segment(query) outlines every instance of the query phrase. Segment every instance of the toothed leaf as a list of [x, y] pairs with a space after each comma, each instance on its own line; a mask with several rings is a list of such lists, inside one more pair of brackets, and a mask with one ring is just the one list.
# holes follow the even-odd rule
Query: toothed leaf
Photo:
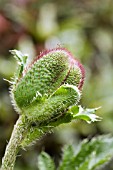
[[[113, 157], [113, 137], [112, 137], [109, 135], [104, 135], [96, 137], [95, 137], [88, 141], [88, 139], [83, 140], [75, 149], [71, 145], [67, 146], [64, 147], [62, 155], [62, 159], [58, 168], [56, 169], [61, 170], [95, 170], [106, 163]], [[45, 164], [45, 160], [41, 159], [40, 158], [43, 155], [39, 156], [41, 164], [38, 164], [39, 170], [48, 170], [48, 166], [47, 165], [47, 169], [46, 168]], [[43, 165], [42, 167], [44, 167], [45, 169], [39, 169], [41, 168], [41, 165]], [[49, 157], [49, 155], [45, 153], [42, 154], [44, 154]], [[76, 148], [76, 152], [74, 151]], [[50, 165], [49, 161], [48, 164], [49, 165]]]
[[59, 170], [70, 170], [68, 169], [72, 170], [73, 169], [74, 170], [75, 167], [74, 162], [74, 153], [73, 149], [71, 145], [67, 146], [65, 146], [63, 150], [63, 157], [61, 163], [60, 161], [60, 165], [58, 169]]
[[44, 152], [43, 152], [39, 155], [38, 160], [38, 169], [41, 170], [55, 170], [55, 165], [52, 159], [49, 155]]
[[88, 123], [94, 122], [97, 121], [101, 121], [101, 118], [99, 116], [95, 115], [95, 112], [99, 109], [100, 109], [100, 107], [98, 108], [90, 108], [92, 109], [86, 108], [87, 109], [82, 108], [79, 104], [79, 106], [74, 106], [70, 107], [69, 111], [73, 114], [73, 119], [80, 119], [86, 121]]
[[[94, 170], [101, 165], [102, 165], [107, 162], [112, 158], [113, 154], [113, 137], [111, 137], [107, 135], [103, 136], [100, 136], [92, 139], [91, 141], [85, 140], [79, 145], [79, 150], [74, 159], [75, 163], [75, 170], [90, 170]], [[85, 167], [86, 165], [86, 169]], [[84, 169], [83, 168], [84, 166]]]

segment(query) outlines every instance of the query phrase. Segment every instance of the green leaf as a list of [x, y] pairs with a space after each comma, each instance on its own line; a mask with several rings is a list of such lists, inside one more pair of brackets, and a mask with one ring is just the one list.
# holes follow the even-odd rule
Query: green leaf
[[81, 105], [77, 106], [76, 105], [71, 107], [70, 106], [69, 113], [70, 111], [73, 115], [73, 119], [80, 119], [84, 120], [88, 123], [89, 123], [97, 121], [101, 121], [101, 118], [99, 116], [95, 115], [95, 112], [99, 109], [100, 109], [100, 107], [98, 108], [93, 108], [91, 109], [87, 108], [85, 109], [80, 106]]
[[60, 163], [60, 167], [57, 169], [62, 170], [69, 170], [74, 169], [75, 165], [74, 167], [74, 158], [73, 160], [74, 156], [74, 152], [73, 149], [71, 145], [67, 146], [65, 146], [63, 152], [64, 152], [62, 162]]
[[[80, 147], [79, 151], [76, 155], [74, 160], [75, 162], [75, 170], [95, 170], [97, 168], [101, 165], [102, 165], [107, 162], [112, 158], [113, 154], [113, 137], [109, 136], [110, 135], [106, 135], [104, 136], [100, 136], [92, 139], [91, 141], [85, 140], [81, 143], [79, 147]], [[85, 167], [86, 165], [86, 169]]]
[[[18, 81], [22, 75], [23, 73], [24, 68], [25, 68], [28, 56], [21, 53], [20, 51], [16, 50], [10, 50], [11, 54], [13, 54], [16, 59], [18, 62], [18, 67], [14, 75], [13, 80], [11, 83], [13, 85], [11, 89], [12, 89], [12, 92], [14, 88], [15, 88]], [[13, 97], [12, 98], [13, 103], [14, 102], [14, 106], [15, 104], [14, 100], [13, 102]], [[12, 95], [13, 96], [13, 92]]]
[[28, 56], [21, 53], [20, 51], [16, 50], [10, 50], [11, 54], [13, 54], [16, 59], [21, 63], [18, 64], [24, 64], [25, 66], [26, 62], [26, 61], [28, 57]]
[[39, 170], [55, 170], [55, 166], [54, 162], [48, 154], [44, 152], [43, 152], [39, 155], [38, 160], [38, 166]]
[[113, 156], [113, 137], [112, 137], [109, 135], [104, 135], [97, 138], [94, 138], [91, 143], [91, 145], [97, 145], [97, 148], [94, 153], [90, 162], [89, 166], [91, 170], [94, 170], [101, 165], [105, 164], [106, 162], [110, 161], [110, 160]]
[[[100, 136], [92, 138], [92, 140], [88, 141], [88, 139], [83, 140], [77, 147], [76, 145], [76, 155], [74, 152], [75, 149], [71, 145], [67, 146], [67, 145], [64, 147], [62, 159], [58, 168], [56, 169], [61, 170], [95, 170], [109, 161], [113, 156], [113, 137], [112, 137], [109, 135], [104, 135]], [[39, 155], [38, 164], [39, 170], [51, 170], [55, 169], [54, 163], [53, 162], [49, 155], [43, 152], [42, 152], [40, 156]]]
[[85, 160], [80, 166], [78, 170], [89, 170], [88, 164], [89, 162], [89, 158]]

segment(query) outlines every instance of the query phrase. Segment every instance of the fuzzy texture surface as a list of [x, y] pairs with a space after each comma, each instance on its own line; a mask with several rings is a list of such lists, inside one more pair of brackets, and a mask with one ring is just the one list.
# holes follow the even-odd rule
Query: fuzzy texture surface
[[90, 123], [99, 120], [98, 116], [93, 114], [96, 109], [89, 109], [85, 110], [81, 107], [77, 106], [79, 101], [81, 97], [82, 88], [84, 81], [85, 74], [84, 69], [81, 63], [72, 56], [72, 54], [63, 48], [57, 48], [55, 49], [49, 50], [42, 53], [29, 65], [31, 66], [26, 66], [27, 56], [16, 50], [11, 50], [11, 52], [18, 61], [18, 68], [16, 72], [13, 80], [11, 83], [12, 85], [11, 90], [11, 94], [13, 101], [13, 103], [19, 112], [20, 113], [19, 118], [16, 123], [9, 142], [6, 148], [5, 154], [2, 160], [2, 165], [1, 170], [13, 170], [17, 154], [20, 148], [26, 147], [30, 145], [36, 141], [41, 139], [45, 134], [51, 132], [61, 124], [68, 123], [76, 119], [81, 119], [86, 121]]
[[57, 49], [53, 49], [42, 52], [31, 64], [27, 69], [24, 69], [21, 77], [13, 90], [13, 99], [17, 106], [21, 110], [26, 107], [29, 106], [39, 95], [39, 98], [43, 96], [46, 96], [47, 98], [62, 85], [65, 84], [71, 84], [77, 86], [79, 90], [81, 90], [84, 82], [85, 73], [84, 69], [82, 65], [79, 61], [75, 59], [71, 53], [64, 48], [55, 48]]

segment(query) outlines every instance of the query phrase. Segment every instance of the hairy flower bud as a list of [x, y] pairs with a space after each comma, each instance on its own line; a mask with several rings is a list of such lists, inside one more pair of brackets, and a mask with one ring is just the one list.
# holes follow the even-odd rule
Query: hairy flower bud
[[61, 124], [70, 122], [76, 119], [81, 119], [87, 121], [88, 123], [101, 120], [98, 116], [94, 115], [95, 111], [99, 108], [91, 109], [84, 109], [79, 105], [77, 105], [81, 95], [81, 90], [83, 85], [84, 79], [84, 69], [80, 62], [75, 59], [66, 49], [62, 48], [57, 48], [55, 49], [49, 50], [40, 54], [32, 63], [29, 67], [26, 64], [27, 56], [22, 54], [20, 51], [15, 50], [11, 50], [11, 52], [18, 61], [18, 68], [15, 74], [13, 81], [9, 81], [12, 85], [11, 89], [11, 93], [12, 101], [17, 110], [20, 114], [13, 131], [9, 142], [6, 148], [5, 154], [2, 160], [2, 165], [1, 170], [13, 170], [14, 165], [19, 148], [25, 147], [33, 143], [37, 140], [42, 138], [43, 135], [53, 130]]
[[57, 49], [48, 50], [44, 52], [41, 53], [32, 63], [27, 69], [24, 69], [21, 76], [12, 90], [13, 95], [13, 99], [17, 106], [21, 111], [24, 107], [25, 108], [31, 104], [36, 98], [47, 97], [47, 98], [58, 89], [61, 85], [65, 84], [69, 84], [77, 86], [81, 91], [81, 87], [82, 88], [84, 80], [84, 69], [80, 62], [74, 58], [70, 52], [69, 52], [64, 48], [55, 48]]

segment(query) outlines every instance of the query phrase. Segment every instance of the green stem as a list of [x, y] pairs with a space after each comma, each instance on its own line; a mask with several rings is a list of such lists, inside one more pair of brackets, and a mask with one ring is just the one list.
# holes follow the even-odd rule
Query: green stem
[[13, 170], [17, 154], [19, 150], [20, 146], [21, 143], [24, 137], [28, 127], [28, 123], [26, 119], [24, 118], [26, 117], [20, 116], [15, 125], [13, 131], [9, 142], [6, 148], [5, 154], [2, 160], [2, 163], [1, 170]]

